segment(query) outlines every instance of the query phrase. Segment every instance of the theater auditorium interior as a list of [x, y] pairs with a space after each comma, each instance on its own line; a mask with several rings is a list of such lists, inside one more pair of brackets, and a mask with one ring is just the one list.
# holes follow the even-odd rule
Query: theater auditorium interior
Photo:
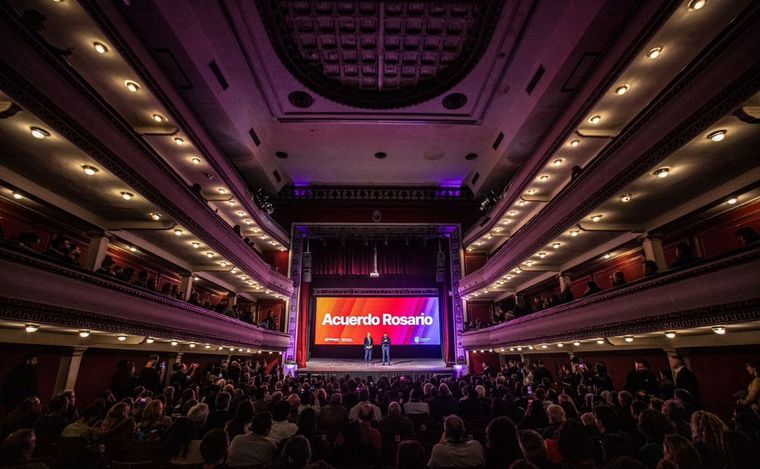
[[296, 468], [757, 469], [760, 451], [760, 2], [751, 0], [504, 0], [411, 1], [259, 0], [0, 0], [0, 468]]

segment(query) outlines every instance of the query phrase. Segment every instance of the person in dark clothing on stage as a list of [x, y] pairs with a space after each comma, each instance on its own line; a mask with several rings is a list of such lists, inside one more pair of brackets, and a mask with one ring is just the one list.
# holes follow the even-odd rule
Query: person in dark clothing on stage
[[656, 396], [659, 388], [656, 376], [650, 371], [648, 361], [642, 358], [637, 358], [635, 361], [635, 369], [630, 371], [627, 376], [624, 388], [635, 396], [638, 392], [643, 391], [652, 396]]
[[683, 389], [691, 393], [695, 404], [699, 407], [701, 407], [701, 398], [698, 383], [696, 377], [693, 372], [686, 367], [683, 358], [677, 355], [672, 355], [669, 359], [673, 375], [674, 387], [677, 389]]
[[36, 396], [38, 388], [37, 375], [37, 370], [38, 356], [32, 353], [24, 355], [22, 363], [6, 375], [2, 385], [2, 402], [8, 413], [19, 405], [25, 398]]
[[374, 343], [370, 333], [368, 332], [366, 337], [364, 340], [364, 358], [365, 364], [369, 364], [372, 359], [372, 351]]
[[382, 360], [382, 364], [384, 365], [387, 363], [390, 367], [390, 352], [391, 340], [387, 333], [384, 333], [381, 342]]

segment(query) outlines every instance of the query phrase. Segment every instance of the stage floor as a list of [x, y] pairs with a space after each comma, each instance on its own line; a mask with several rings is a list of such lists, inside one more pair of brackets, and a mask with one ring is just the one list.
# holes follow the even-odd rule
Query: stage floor
[[306, 367], [298, 369], [298, 373], [302, 375], [306, 373], [339, 376], [347, 374], [362, 376], [372, 375], [374, 377], [381, 375], [397, 376], [402, 375], [415, 377], [421, 375], [445, 374], [450, 376], [453, 372], [453, 368], [446, 366], [445, 362], [440, 359], [423, 359], [405, 358], [392, 361], [390, 366], [383, 366], [380, 360], [375, 360], [367, 366], [361, 359], [338, 359], [316, 358], [307, 361]]

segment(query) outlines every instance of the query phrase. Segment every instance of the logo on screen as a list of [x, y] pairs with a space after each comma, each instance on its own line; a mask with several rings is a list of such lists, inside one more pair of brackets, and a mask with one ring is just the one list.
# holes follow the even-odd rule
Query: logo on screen
[[421, 342], [420, 341], [420, 340], [419, 336], [415, 336], [414, 338], [414, 342], [417, 343]]

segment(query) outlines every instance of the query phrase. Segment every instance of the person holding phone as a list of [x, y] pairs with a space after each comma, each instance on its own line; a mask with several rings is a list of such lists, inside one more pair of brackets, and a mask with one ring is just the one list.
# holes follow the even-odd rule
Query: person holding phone
[[387, 333], [384, 333], [381, 341], [382, 361], [382, 365], [385, 365], [387, 363], [388, 366], [390, 366], [390, 352], [391, 340]]
[[367, 365], [371, 362], [372, 358], [372, 351], [374, 343], [370, 332], [368, 332], [364, 340], [364, 360]]

